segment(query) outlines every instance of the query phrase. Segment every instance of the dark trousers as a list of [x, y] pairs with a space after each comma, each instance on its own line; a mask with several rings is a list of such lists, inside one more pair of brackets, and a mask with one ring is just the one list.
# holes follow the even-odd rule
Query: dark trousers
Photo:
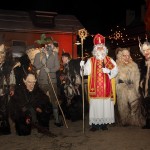
[[3, 96], [0, 96], [0, 135], [10, 134], [11, 133], [9, 121], [8, 116], [9, 118], [8, 113], [8, 95], [7, 94]]

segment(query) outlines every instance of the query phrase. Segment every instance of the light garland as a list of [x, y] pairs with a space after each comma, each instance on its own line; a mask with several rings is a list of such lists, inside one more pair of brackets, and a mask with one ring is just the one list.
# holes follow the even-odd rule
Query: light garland
[[[110, 44], [118, 46], [120, 44], [124, 44], [135, 41], [138, 41], [138, 36], [134, 37], [136, 36], [128, 36], [127, 31], [126, 33], [126, 28], [117, 26], [115, 28], [110, 30], [110, 35], [106, 36], [103, 36], [110, 41]], [[91, 36], [92, 38], [97, 34], [90, 34], [88, 31], [86, 35], [87, 36]], [[147, 41], [147, 34], [145, 38]]]
[[118, 26], [117, 25], [115, 30], [111, 29], [111, 33], [112, 31], [111, 35], [108, 36], [109, 40], [111, 40], [111, 43], [114, 44], [119, 45], [120, 42], [125, 43], [125, 42], [128, 37], [128, 36], [125, 32], [125, 28], [121, 28]]

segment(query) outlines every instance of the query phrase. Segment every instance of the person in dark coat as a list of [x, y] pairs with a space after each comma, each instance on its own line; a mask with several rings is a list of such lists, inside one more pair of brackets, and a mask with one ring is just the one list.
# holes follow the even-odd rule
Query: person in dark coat
[[[61, 95], [63, 98], [61, 106], [67, 119], [69, 119], [74, 122], [75, 121], [82, 120], [83, 112], [83, 108], [82, 93], [82, 89], [80, 71], [80, 63], [81, 59], [71, 59], [70, 54], [68, 53], [63, 53], [62, 56], [63, 69], [60, 74], [61, 85], [60, 86], [61, 90]], [[88, 105], [87, 101], [85, 101], [85, 111], [87, 111]]]
[[146, 129], [150, 129], [150, 43], [147, 41], [146, 40], [143, 44], [139, 43], [139, 47], [141, 52], [143, 55], [145, 59], [145, 67], [143, 64], [143, 67], [141, 69], [141, 75], [140, 90], [141, 94], [143, 97], [143, 102], [144, 110], [143, 110], [145, 118], [146, 118], [146, 124], [141, 128]]
[[49, 130], [49, 126], [50, 114], [52, 111], [52, 106], [47, 95], [40, 89], [36, 81], [37, 81], [36, 78], [35, 74], [31, 72], [28, 73], [23, 76], [23, 84], [20, 84], [22, 85], [16, 87], [14, 95], [11, 98], [9, 104], [9, 110], [11, 119], [15, 122], [16, 133], [21, 136], [22, 135], [30, 135], [31, 133], [32, 126], [36, 127], [38, 126], [41, 130], [41, 127], [44, 131], [46, 128], [47, 132]]

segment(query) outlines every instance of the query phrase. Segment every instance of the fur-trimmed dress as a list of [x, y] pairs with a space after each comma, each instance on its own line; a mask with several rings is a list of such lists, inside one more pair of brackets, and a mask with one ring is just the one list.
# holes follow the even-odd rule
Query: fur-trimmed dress
[[119, 115], [120, 124], [124, 126], [130, 125], [137, 126], [143, 126], [145, 122], [145, 120], [142, 114], [142, 110], [141, 97], [139, 91], [140, 72], [139, 71], [138, 65], [133, 61], [127, 64], [119, 63], [119, 60], [117, 63], [119, 72], [116, 78], [116, 85], [117, 103]]

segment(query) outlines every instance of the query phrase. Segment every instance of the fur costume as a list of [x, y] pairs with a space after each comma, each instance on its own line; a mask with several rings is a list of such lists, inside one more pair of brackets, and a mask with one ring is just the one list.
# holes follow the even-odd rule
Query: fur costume
[[26, 54], [27, 54], [31, 62], [32, 65], [34, 61], [34, 59], [36, 54], [40, 52], [40, 49], [38, 48], [33, 48], [26, 50]]
[[[118, 51], [117, 56], [117, 60], [116, 60], [118, 67], [119, 72], [116, 78], [116, 89], [117, 99], [117, 103], [119, 114], [120, 120], [120, 124], [124, 126], [130, 125], [137, 126], [142, 126], [145, 122], [145, 120], [142, 114], [141, 106], [142, 107], [141, 101], [141, 97], [139, 93], [139, 88], [140, 74], [139, 69], [137, 65], [132, 59], [128, 50], [128, 49], [125, 48], [125, 49], [120, 48], [120, 51]], [[130, 57], [128, 62], [124, 62], [122, 56], [123, 58], [123, 51], [128, 53], [127, 57]]]
[[8, 103], [10, 96], [10, 92], [13, 91], [14, 91], [15, 82], [14, 71], [13, 73], [13, 68], [14, 62], [13, 64], [12, 54], [7, 50], [3, 44], [0, 47], [0, 134], [11, 134], [10, 127], [8, 119]]

